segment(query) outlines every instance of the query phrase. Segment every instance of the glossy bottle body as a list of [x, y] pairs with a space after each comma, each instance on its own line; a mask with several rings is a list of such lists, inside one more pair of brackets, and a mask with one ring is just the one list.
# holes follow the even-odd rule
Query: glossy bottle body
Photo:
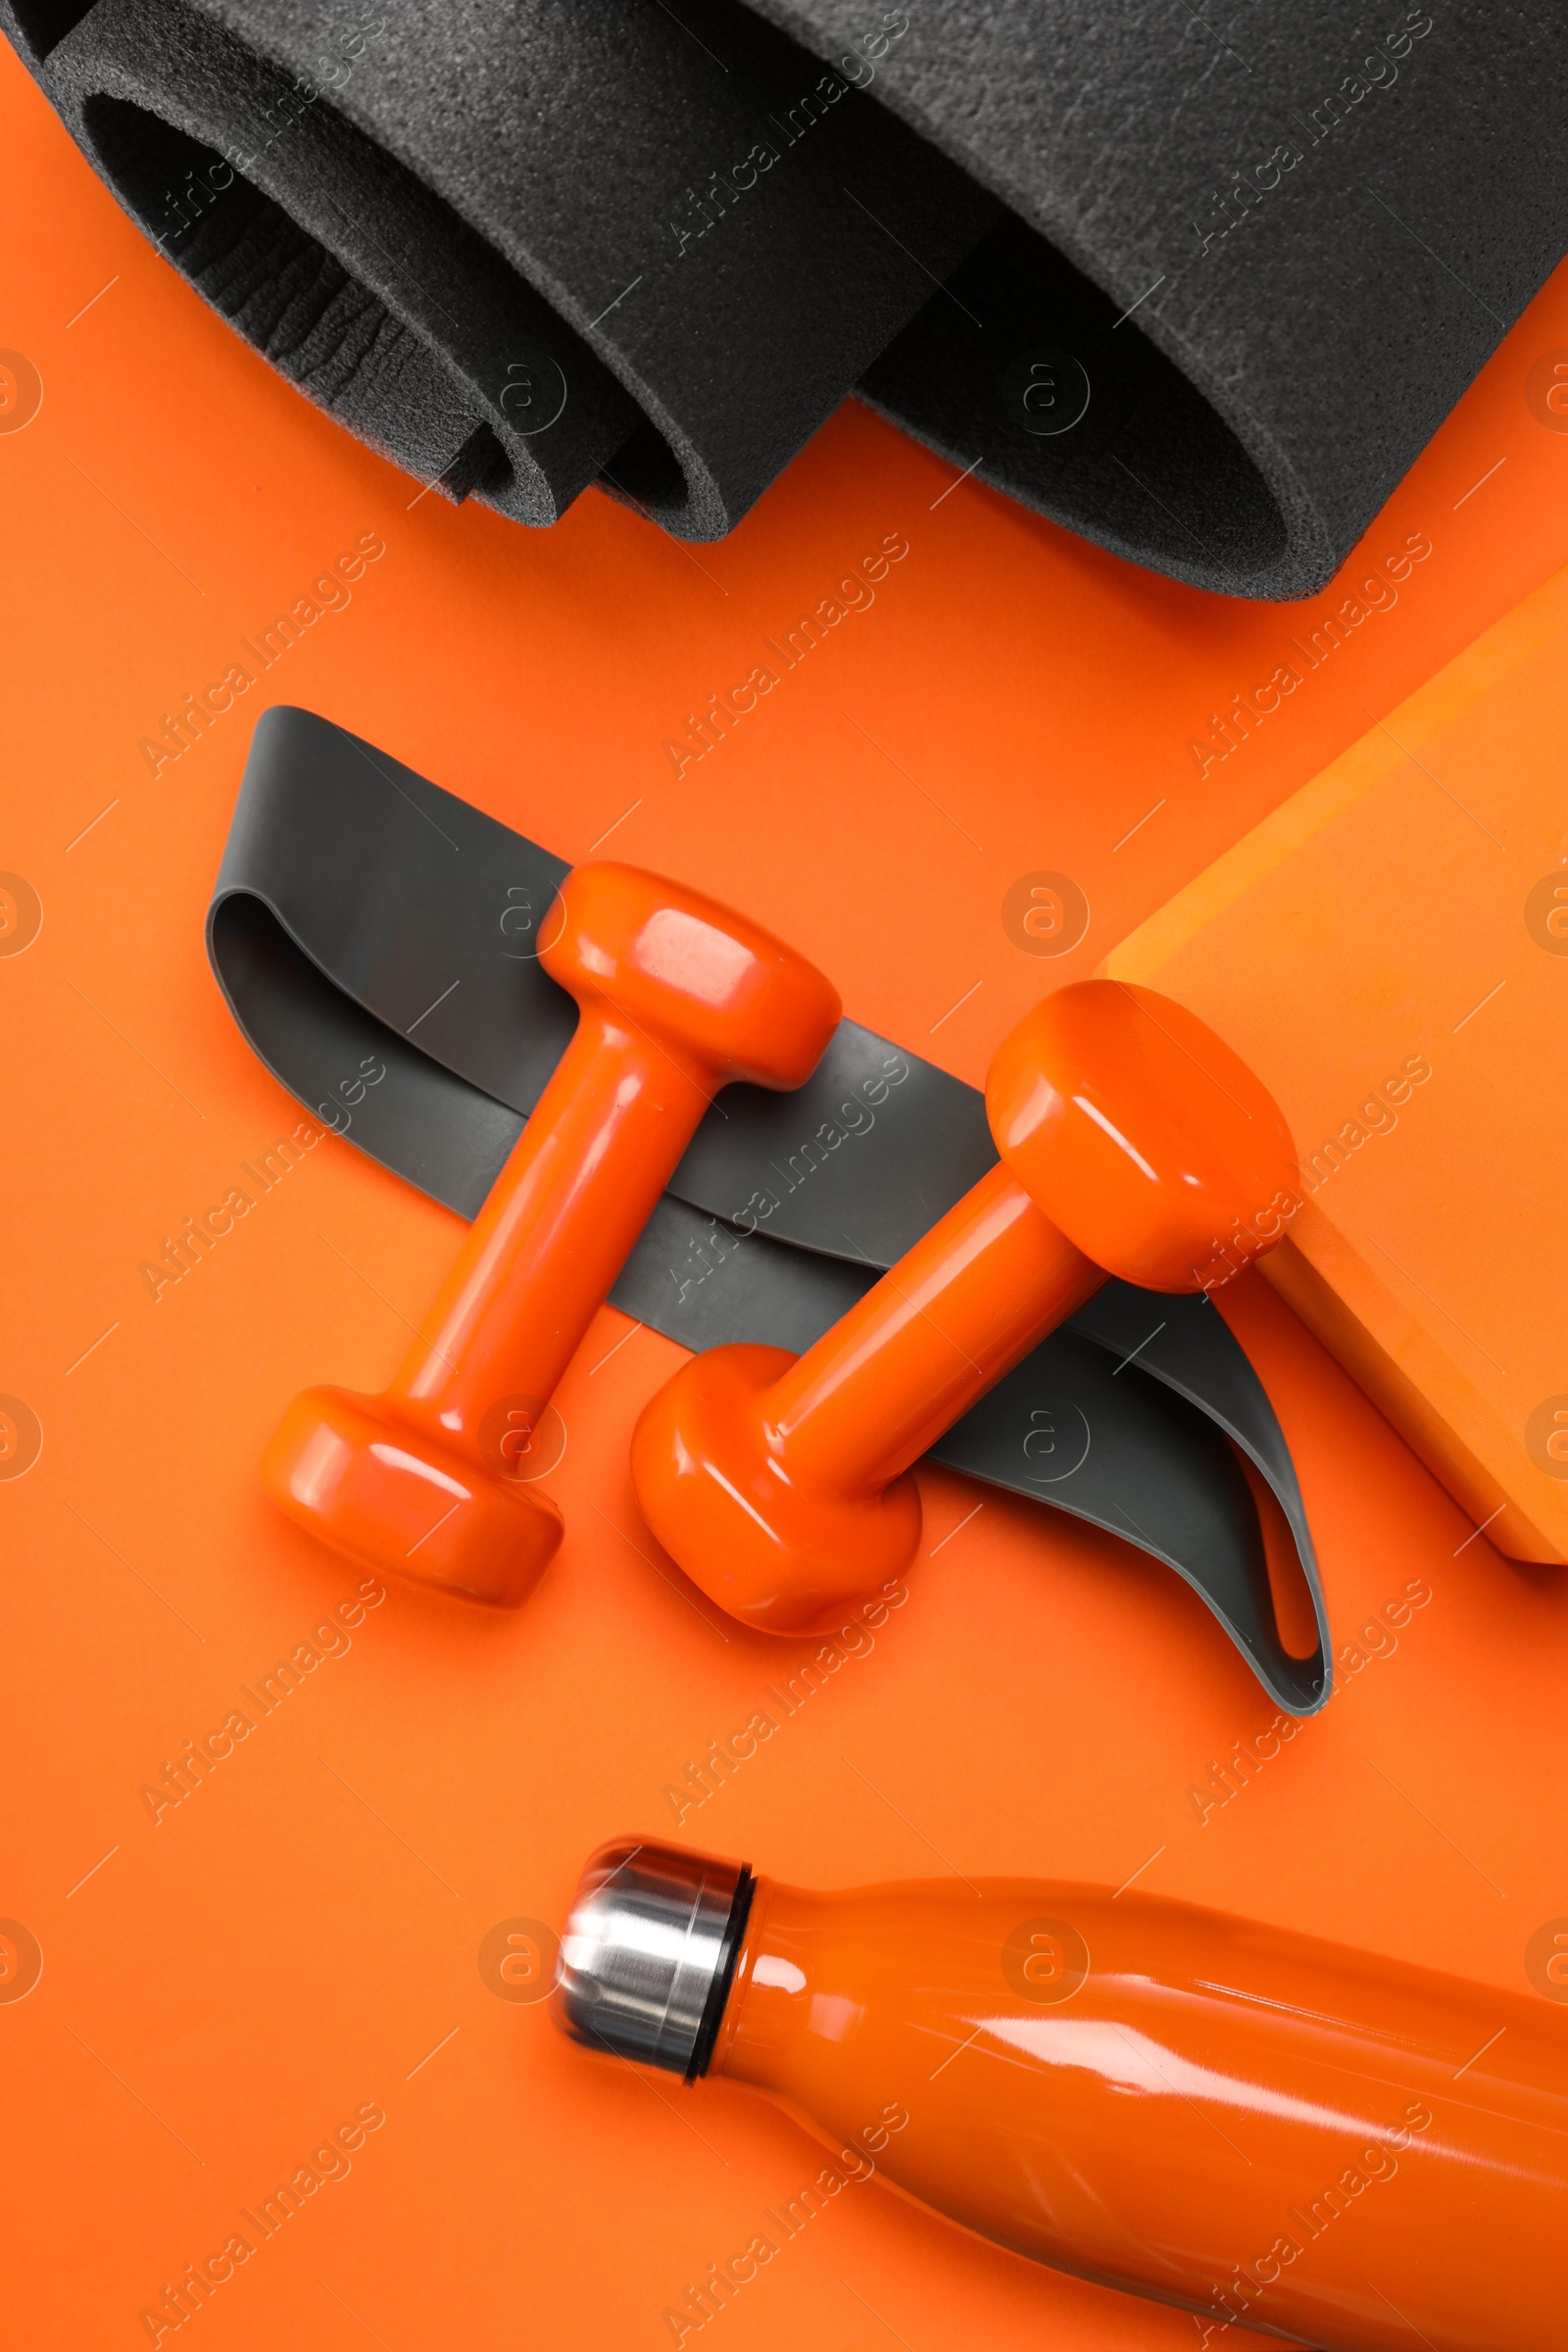
[[772, 2094], [841, 2149], [856, 2151], [917, 2200], [1028, 2257], [1195, 2312], [1205, 2343], [1231, 2326], [1264, 2329], [1347, 2352], [1560, 2352], [1568, 2332], [1568, 2011], [1177, 1903], [1065, 1884], [919, 1885], [823, 1897], [759, 1882], [710, 2071]]

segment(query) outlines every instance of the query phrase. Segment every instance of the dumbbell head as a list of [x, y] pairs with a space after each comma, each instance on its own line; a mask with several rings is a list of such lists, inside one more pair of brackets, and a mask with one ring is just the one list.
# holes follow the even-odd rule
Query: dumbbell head
[[853, 1486], [802, 1473], [768, 1404], [775, 1385], [799, 1360], [788, 1350], [735, 1343], [697, 1355], [646, 1404], [633, 1433], [631, 1461], [640, 1509], [655, 1536], [720, 1608], [757, 1629], [787, 1638], [837, 1629], [854, 1600], [902, 1573], [913, 1557], [920, 1538], [921, 1508], [915, 1480], [908, 1471], [887, 1483]]
[[573, 869], [541, 928], [540, 961], [582, 1004], [593, 998], [611, 1004], [638, 1027], [713, 1074], [718, 1084], [741, 1078], [772, 1089], [791, 1090], [808, 1078], [840, 1017], [840, 999], [822, 973], [761, 927], [703, 895], [627, 865], [603, 860]]
[[1153, 1290], [1188, 1292], [1206, 1287], [1222, 1250], [1255, 1257], [1299, 1196], [1295, 1149], [1281, 1112], [1262, 1084], [1221, 1039], [1187, 1008], [1146, 988], [1094, 979], [1056, 991], [1014, 1027], [993, 1059], [987, 1086], [987, 1113], [999, 1153], [1038, 1205], [1087, 1257], [1121, 1280]]
[[277, 1503], [315, 1535], [358, 1564], [492, 1607], [516, 1607], [525, 1598], [560, 1545], [564, 1524], [550, 1496], [514, 1470], [499, 1449], [445, 1446], [425, 1430], [407, 1427], [391, 1399], [318, 1386], [296, 1396], [281, 1419], [261, 1466], [264, 1480]]
[[388, 1392], [377, 1397], [317, 1388], [294, 1399], [267, 1454], [263, 1472], [276, 1500], [312, 1532], [363, 1564], [500, 1606], [520, 1603], [562, 1540], [561, 1514], [534, 1481], [545, 1468], [533, 1437], [557, 1382], [636, 1241], [714, 1092], [732, 1079], [791, 1089], [808, 1077], [840, 1017], [838, 995], [813, 966], [759, 926], [699, 894], [629, 866], [602, 862], [573, 869], [544, 920], [539, 953], [544, 967], [579, 1001], [580, 1023], [472, 1228], [418, 1341]]

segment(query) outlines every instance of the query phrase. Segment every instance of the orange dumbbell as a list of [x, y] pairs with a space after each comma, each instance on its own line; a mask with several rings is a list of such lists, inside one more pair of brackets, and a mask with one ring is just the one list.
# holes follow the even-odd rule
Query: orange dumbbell
[[838, 996], [820, 972], [766, 932], [704, 897], [635, 868], [605, 862], [573, 869], [544, 922], [540, 961], [580, 1005], [575, 1033], [465, 1242], [422, 1334], [388, 1390], [377, 1398], [318, 1387], [295, 1398], [270, 1446], [263, 1472], [276, 1500], [311, 1531], [358, 1562], [495, 1605], [517, 1605], [556, 1550], [564, 1529], [559, 1510], [535, 1486], [541, 1459], [534, 1443], [549, 1398], [668, 1181], [715, 1091], [734, 1079], [790, 1090], [808, 1078], [841, 1015]]
[[1000, 1048], [988, 1077], [987, 1111], [1001, 1161], [804, 1356], [760, 1346], [724, 1346], [693, 1358], [645, 1408], [632, 1441], [634, 1482], [647, 1522], [680, 1566], [722, 1607], [759, 1628], [787, 1635], [833, 1628], [846, 1602], [905, 1569], [918, 1545], [922, 1513], [910, 1466], [967, 1408], [1111, 1276], [1157, 1291], [1210, 1290], [1270, 1244], [1298, 1200], [1294, 1145], [1276, 1104], [1233, 1051], [1190, 1011], [1150, 990], [1096, 979], [1060, 989], [1024, 1019]]

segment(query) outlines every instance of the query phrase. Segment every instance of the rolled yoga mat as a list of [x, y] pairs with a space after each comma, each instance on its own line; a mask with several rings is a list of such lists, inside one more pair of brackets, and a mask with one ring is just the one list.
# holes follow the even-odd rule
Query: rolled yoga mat
[[[558, 507], [596, 474], [682, 537], [710, 540], [731, 528], [995, 219], [1001, 208], [906, 126], [732, 0], [682, 0], [679, 22], [655, 0], [599, 0], [591, 9], [528, 0], [498, 10], [415, 0], [384, 17], [298, 0], [240, 0], [220, 11], [176, 0], [99, 0], [46, 61], [44, 86], [123, 201], [202, 292], [300, 387], [414, 470], [437, 477], [466, 403], [475, 429], [525, 426], [532, 471], [553, 467]], [[510, 493], [503, 449], [481, 443], [490, 470], [468, 466], [444, 485], [502, 505]], [[334, 61], [332, 33], [341, 24], [357, 50]], [[721, 168], [731, 202], [702, 191]], [[330, 105], [324, 75], [342, 67]]]
[[688, 539], [727, 532], [851, 388], [978, 477], [1131, 560], [1208, 588], [1264, 599], [1312, 594], [1331, 574], [1568, 245], [1568, 82], [1560, 9], [1511, 0], [1441, 0], [1363, 15], [1348, 0], [1272, 11], [1247, 0], [1200, 12], [1176, 0], [917, 0], [880, 11], [854, 0], [555, 1], [145, 0], [0, 0], [0, 19], [103, 174], [174, 264], [303, 391], [430, 485], [542, 523], [592, 478]]
[[[572, 1033], [576, 1007], [537, 962], [537, 939], [566, 863], [323, 718], [278, 707], [259, 719], [207, 924], [211, 963], [239, 1027], [265, 1063], [325, 1126], [465, 1217], [476, 1215]], [[1324, 1704], [1332, 1688], [1328, 1629], [1306, 1514], [1288, 1446], [1260, 1381], [1213, 1304], [1111, 1282], [966, 1414], [933, 1449], [933, 1459], [1107, 1529], [1172, 1567], [1198, 1591], [1278, 1704], [1301, 1716]], [[737, 1339], [804, 1350], [996, 1161], [980, 1093], [847, 1020], [807, 1086], [790, 1095], [731, 1086], [709, 1112], [611, 1296], [629, 1314], [695, 1349]], [[1310, 1655], [1285, 1645], [1269, 1561], [1315, 1624]]]

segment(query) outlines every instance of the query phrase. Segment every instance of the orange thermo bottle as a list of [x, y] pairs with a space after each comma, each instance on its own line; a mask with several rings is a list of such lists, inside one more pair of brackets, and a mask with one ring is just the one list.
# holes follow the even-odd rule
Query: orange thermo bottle
[[[630, 1840], [605, 1848], [588, 1867], [562, 1945], [557, 2017], [585, 2045], [697, 2078], [720, 2075], [776, 2098], [833, 2148], [817, 2179], [823, 2195], [874, 2171], [920, 2202], [1035, 2260], [1193, 2312], [1204, 2344], [1239, 2326], [1343, 2352], [1561, 2352], [1568, 2335], [1568, 2010], [1172, 1901], [1065, 1883], [913, 1884], [820, 1895], [770, 1883], [734, 1864]], [[767, 2262], [785, 2225], [761, 2225], [750, 2250], [693, 2293], [710, 2314]]]

